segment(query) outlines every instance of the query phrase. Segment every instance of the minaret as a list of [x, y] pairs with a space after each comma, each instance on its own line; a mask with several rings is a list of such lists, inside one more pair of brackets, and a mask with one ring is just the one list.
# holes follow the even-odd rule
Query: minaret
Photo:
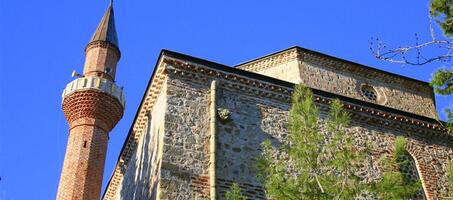
[[85, 50], [86, 57], [84, 67], [83, 75], [73, 74], [78, 77], [67, 85], [63, 92], [63, 100], [62, 105], [64, 114], [69, 124], [69, 135], [65, 158], [59, 184], [57, 196], [57, 200], [94, 200], [99, 199], [100, 195], [109, 133], [122, 117], [125, 105], [125, 101], [122, 88], [115, 84], [115, 76], [117, 63], [120, 58], [120, 52], [118, 46], [117, 34], [115, 28], [114, 15], [112, 1], [110, 4], [90, 41]]

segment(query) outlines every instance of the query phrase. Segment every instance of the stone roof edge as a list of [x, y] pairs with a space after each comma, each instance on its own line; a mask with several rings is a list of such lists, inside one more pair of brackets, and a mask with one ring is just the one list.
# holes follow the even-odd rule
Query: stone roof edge
[[233, 67], [245, 70], [249, 70], [254, 67], [251, 66], [261, 62], [269, 62], [277, 57], [294, 52], [296, 52], [297, 56], [301, 56], [302, 52], [317, 56], [326, 58], [335, 62], [339, 62], [340, 63], [357, 67], [360, 67], [364, 69], [373, 71], [377, 73], [385, 76], [389, 76], [407, 81], [413, 82], [421, 85], [422, 86], [429, 87], [432, 91], [432, 87], [428, 84], [430, 83], [424, 81], [412, 78], [389, 72], [382, 70], [369, 66], [358, 63], [333, 56], [312, 50], [300, 47], [301, 46], [295, 46], [285, 49], [248, 61], [236, 65]]
[[[202, 59], [194, 57], [171, 51], [165, 50], [164, 54], [169, 57], [172, 57], [180, 60], [184, 60], [192, 62], [202, 66], [192, 65], [186, 62], [176, 63], [191, 70], [198, 67], [203, 67], [207, 69], [213, 69], [229, 73], [225, 74], [227, 78], [232, 80], [234, 79], [240, 82], [245, 81], [242, 79], [246, 79], [250, 78], [256, 80], [255, 82], [260, 82], [258, 83], [252, 83], [259, 87], [266, 88], [265, 84], [270, 85], [268, 89], [273, 87], [274, 92], [280, 92], [284, 91], [288, 96], [294, 85], [294, 84], [286, 81], [247, 71]], [[445, 123], [438, 120], [431, 118], [400, 110], [352, 98], [328, 92], [312, 88], [311, 89], [315, 95], [321, 96], [333, 99], [338, 98], [344, 102], [362, 106], [365, 107], [403, 116], [430, 123], [434, 124]], [[212, 73], [204, 69], [204, 73]], [[216, 74], [214, 75], [218, 77], [222, 75]], [[278, 89], [278, 87], [286, 88], [284, 89]]]
[[[122, 148], [113, 173], [104, 192], [102, 199], [109, 200], [115, 193], [119, 182], [123, 177], [122, 173], [127, 165], [131, 154], [135, 149], [136, 141], [140, 136], [137, 131], [144, 126], [143, 118], [146, 114], [146, 110], [151, 109], [155, 99], [160, 92], [160, 87], [166, 75], [166, 70], [173, 70], [175, 74], [180, 67], [190, 70], [201, 69], [208, 69], [203, 72], [213, 76], [230, 79], [235, 81], [247, 83], [247, 80], [257, 88], [261, 88], [259, 92], [266, 90], [271, 90], [271, 93], [260, 93], [268, 96], [276, 93], [278, 98], [289, 100], [292, 89], [295, 85], [289, 82], [262, 75], [198, 58], [167, 50], [163, 49], [157, 59], [153, 73], [149, 81], [142, 100]], [[315, 96], [315, 101], [319, 103], [330, 104], [330, 99], [337, 98], [344, 102], [350, 103], [345, 105], [346, 109], [362, 112], [376, 116], [407, 123], [441, 132], [446, 132], [438, 123], [445, 123], [434, 119], [410, 113], [363, 101], [319, 90], [312, 89]], [[161, 66], [165, 63], [173, 65], [170, 69], [165, 69]], [[191, 61], [191, 63], [178, 61], [179, 60]], [[450, 134], [444, 136], [453, 138]], [[150, 90], [156, 86], [156, 90]], [[153, 95], [148, 95], [151, 91]], [[166, 59], [166, 57], [171, 58], [175, 59]], [[360, 104], [364, 106], [356, 106]]]

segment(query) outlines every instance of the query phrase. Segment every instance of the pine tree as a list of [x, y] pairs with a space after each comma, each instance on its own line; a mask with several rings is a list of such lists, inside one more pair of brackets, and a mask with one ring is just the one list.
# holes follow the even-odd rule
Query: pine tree
[[366, 155], [366, 151], [360, 151], [354, 147], [352, 135], [346, 133], [346, 127], [349, 121], [349, 115], [342, 108], [343, 106], [339, 100], [332, 101], [329, 114], [324, 125], [320, 120], [320, 113], [313, 101], [313, 95], [311, 90], [301, 85], [297, 85], [292, 96], [292, 106], [289, 116], [289, 144], [279, 149], [281, 159], [276, 159], [274, 155], [277, 149], [273, 148], [270, 139], [263, 143], [263, 154], [257, 161], [258, 177], [262, 181], [269, 196], [281, 200], [320, 199], [353, 199], [368, 186], [356, 175], [360, 169], [361, 164]]
[[431, 0], [430, 3], [430, 15], [435, 19], [438, 24], [442, 29], [445, 35], [450, 37], [453, 36], [453, 8], [452, 1], [450, 0]]
[[243, 195], [242, 194], [241, 190], [237, 183], [233, 183], [229, 191], [227, 191], [225, 195], [226, 199], [227, 200], [247, 200], [247, 197]]
[[380, 161], [384, 171], [382, 178], [378, 181], [373, 183], [367, 183], [360, 177], [356, 175], [360, 172], [367, 153], [371, 151], [370, 147], [365, 147], [360, 150], [354, 146], [352, 135], [346, 132], [349, 121], [349, 114], [342, 109], [343, 106], [339, 100], [332, 100], [329, 113], [325, 121], [320, 120], [320, 113], [314, 102], [311, 90], [301, 85], [297, 85], [292, 96], [292, 105], [289, 115], [289, 144], [278, 149], [272, 146], [272, 141], [266, 140], [262, 145], [263, 153], [257, 160], [258, 177], [263, 183], [269, 197], [282, 200], [319, 199], [355, 199], [362, 193], [366, 191], [372, 192], [382, 199], [406, 199], [414, 196], [421, 188], [420, 181], [412, 180], [410, 176], [404, 174], [402, 169], [410, 167], [410, 156], [406, 148], [406, 138], [396, 137], [394, 154], [389, 158], [385, 158]]
[[395, 141], [394, 154], [389, 158], [384, 158], [381, 160], [384, 170], [383, 176], [380, 181], [376, 183], [372, 186], [371, 191], [376, 192], [381, 199], [408, 199], [415, 196], [414, 195], [422, 189], [420, 180], [413, 180], [409, 174], [403, 173], [403, 169], [410, 167], [410, 162], [411, 162], [409, 153], [406, 149], [407, 140], [404, 137], [398, 136]]
[[[432, 85], [436, 94], [445, 95], [453, 95], [453, 69], [439, 69], [432, 75], [432, 79], [430, 83], [431, 87]], [[445, 108], [445, 112], [447, 115], [447, 123], [446, 127], [449, 129], [449, 133], [453, 135], [453, 110], [450, 108]], [[453, 26], [452, 29], [453, 31]]]

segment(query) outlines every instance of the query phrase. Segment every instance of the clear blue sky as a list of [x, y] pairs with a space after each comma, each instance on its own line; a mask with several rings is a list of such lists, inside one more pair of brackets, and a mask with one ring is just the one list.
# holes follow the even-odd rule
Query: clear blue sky
[[[368, 1], [359, 0], [339, 1], [290, 1], [236, 0], [214, 1], [210, 0], [174, 1], [116, 0], [115, 5], [116, 22], [122, 56], [117, 70], [117, 84], [125, 86], [127, 105], [124, 117], [111, 133], [104, 177], [104, 187], [110, 176], [142, 96], [160, 50], [164, 48], [225, 64], [232, 65], [292, 46], [297, 45], [356, 62], [421, 80], [428, 81], [433, 70], [442, 64], [419, 67], [402, 66], [383, 62], [374, 59], [368, 50], [370, 37], [378, 36], [392, 45], [411, 44], [416, 32], [424, 39], [428, 39], [427, 1], [402, 0]], [[0, 177], [0, 200], [37, 199], [55, 199], [56, 192], [67, 140], [68, 127], [61, 110], [61, 93], [66, 84], [72, 80], [71, 73], [74, 68], [81, 73], [84, 59], [84, 49], [108, 5], [108, 0], [50, 0], [30, 1], [0, 0]], [[448, 105], [449, 98], [438, 98], [437, 104], [439, 109]]]

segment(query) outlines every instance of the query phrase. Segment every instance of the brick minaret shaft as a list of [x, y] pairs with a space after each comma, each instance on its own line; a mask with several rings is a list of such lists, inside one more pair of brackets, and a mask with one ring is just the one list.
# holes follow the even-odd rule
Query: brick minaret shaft
[[100, 195], [109, 133], [121, 118], [124, 110], [124, 95], [122, 89], [114, 83], [117, 63], [120, 58], [120, 54], [115, 26], [112, 3], [111, 2], [94, 34], [85, 50], [86, 57], [84, 67], [83, 75], [68, 84], [63, 93], [63, 100], [62, 105], [65, 117], [69, 124], [69, 134], [67, 147], [59, 184], [57, 196], [57, 200], [94, 200], [99, 199]]

